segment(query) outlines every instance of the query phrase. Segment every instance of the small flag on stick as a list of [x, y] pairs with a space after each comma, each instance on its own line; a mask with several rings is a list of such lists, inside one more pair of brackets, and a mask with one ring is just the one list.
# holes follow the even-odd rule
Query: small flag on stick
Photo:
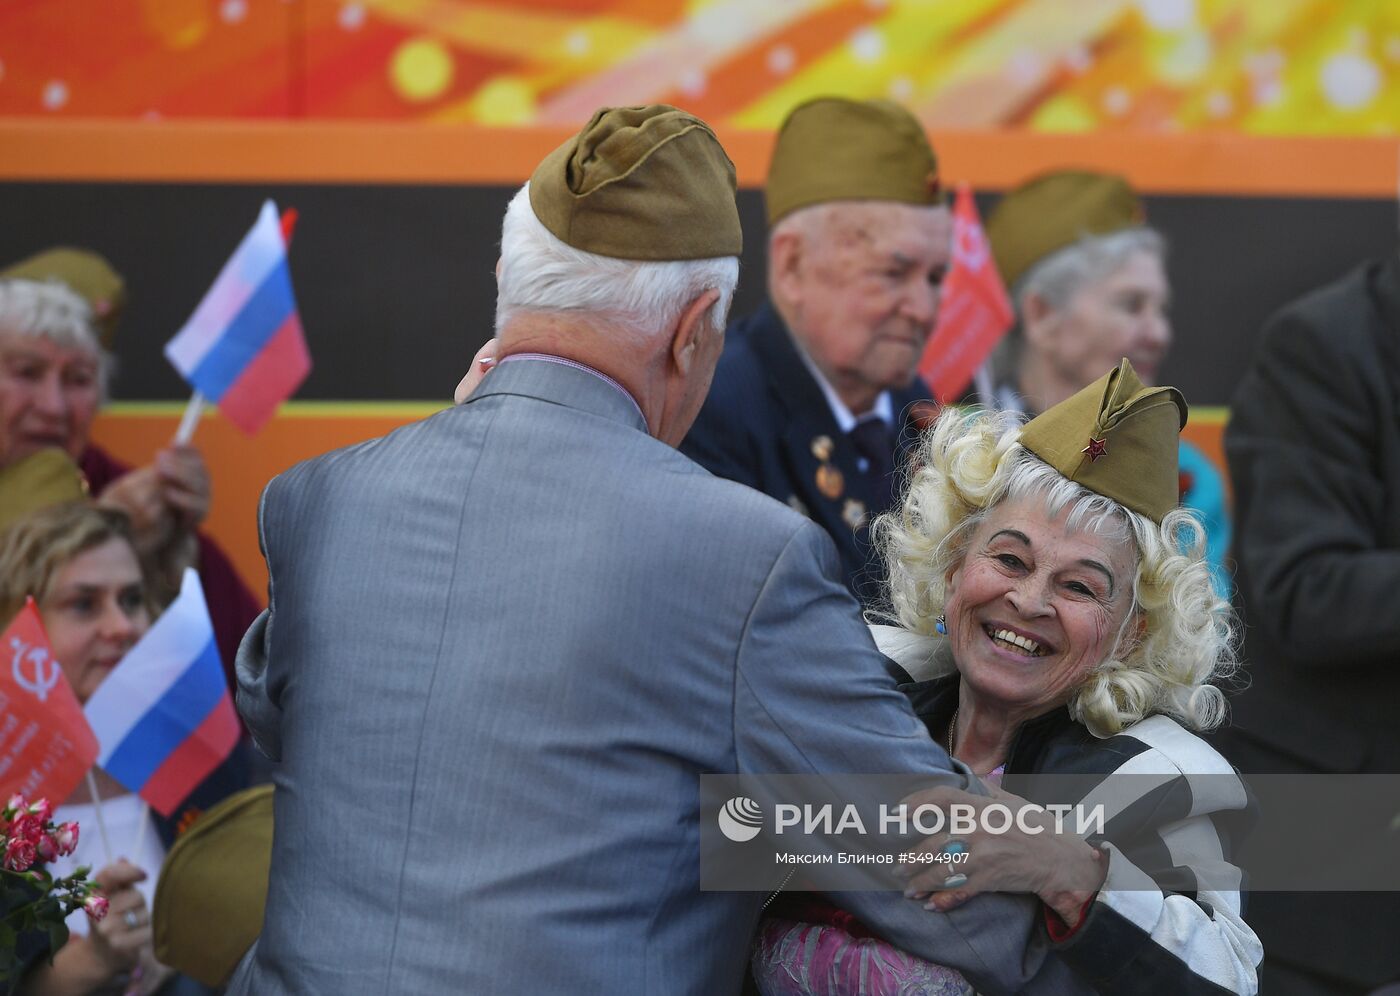
[[974, 373], [1014, 323], [1014, 312], [991, 253], [971, 191], [966, 184], [959, 184], [954, 209], [954, 246], [952, 266], [944, 283], [939, 318], [919, 365], [919, 371], [940, 403], [956, 402], [971, 381]]
[[98, 742], [83, 714], [83, 710], [52, 652], [38, 612], [31, 597], [0, 637], [0, 799], [17, 792], [34, 801], [43, 796], [61, 804], [83, 780], [98, 755]]
[[229, 419], [250, 435], [257, 432], [308, 375], [311, 365], [292, 288], [285, 243], [296, 218], [292, 211], [284, 225], [273, 202], [266, 201], [254, 226], [231, 256], [187, 323], [164, 347], [167, 358], [199, 394], [215, 402]]
[[202, 588], [196, 571], [187, 568], [178, 597], [127, 654], [88, 701], [85, 712], [99, 743], [98, 765], [166, 817], [212, 771], [231, 753], [239, 737], [239, 726], [223, 672]]

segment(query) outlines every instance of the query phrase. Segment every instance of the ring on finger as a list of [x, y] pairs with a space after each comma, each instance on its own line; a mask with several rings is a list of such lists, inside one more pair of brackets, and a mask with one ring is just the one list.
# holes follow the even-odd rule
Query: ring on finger
[[949, 859], [948, 863], [949, 873], [939, 888], [945, 890], [957, 888], [967, 883], [969, 877], [963, 872], [958, 870], [957, 866], [953, 863], [957, 856], [966, 856], [969, 851], [965, 842], [956, 838], [951, 838], [940, 848], [939, 855], [947, 855]]
[[966, 844], [963, 840], [956, 838], [950, 838], [940, 849], [939, 853], [948, 855], [963, 854], [967, 853], [968, 849]]
[[134, 930], [140, 927], [143, 921], [137, 912], [133, 910], [128, 910], [123, 915], [123, 921], [127, 927]]

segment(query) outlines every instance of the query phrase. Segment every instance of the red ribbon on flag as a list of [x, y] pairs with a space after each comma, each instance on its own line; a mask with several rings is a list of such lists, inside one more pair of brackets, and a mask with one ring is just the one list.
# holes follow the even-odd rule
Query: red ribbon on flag
[[98, 742], [73, 691], [53, 654], [32, 597], [0, 636], [0, 799], [18, 793], [33, 801], [45, 796], [57, 805], [65, 801], [82, 781], [98, 757]]
[[991, 253], [970, 188], [965, 184], [958, 185], [954, 208], [953, 261], [944, 283], [938, 320], [919, 365], [919, 372], [940, 404], [956, 401], [966, 389], [975, 372], [1014, 323], [1014, 312]]

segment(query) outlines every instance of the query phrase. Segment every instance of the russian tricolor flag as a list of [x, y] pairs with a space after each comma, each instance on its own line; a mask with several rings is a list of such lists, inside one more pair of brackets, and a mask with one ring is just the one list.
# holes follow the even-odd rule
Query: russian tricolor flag
[[168, 818], [185, 797], [231, 753], [241, 733], [223, 672], [204, 595], [196, 571], [187, 568], [178, 597], [127, 654], [87, 702], [84, 711], [99, 743], [98, 765]]
[[187, 323], [165, 346], [166, 356], [193, 387], [218, 405], [229, 419], [249, 434], [256, 432], [275, 412], [278, 405], [292, 395], [310, 371], [311, 364], [293, 294], [284, 240], [275, 204], [266, 201], [256, 223], [233, 254]]

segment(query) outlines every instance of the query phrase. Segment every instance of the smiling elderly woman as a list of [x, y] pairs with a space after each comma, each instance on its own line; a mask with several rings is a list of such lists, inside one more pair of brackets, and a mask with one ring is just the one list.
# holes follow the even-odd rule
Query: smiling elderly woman
[[[942, 834], [927, 845], [962, 855], [958, 865], [924, 865], [908, 893], [947, 911], [986, 891], [1034, 891], [1045, 906], [1045, 927], [1059, 955], [1094, 992], [1254, 992], [1262, 948], [1240, 915], [1239, 870], [1229, 864], [1223, 831], [1247, 806], [1247, 796], [1231, 766], [1190, 731], [1210, 730], [1224, 719], [1223, 694], [1210, 683], [1233, 668], [1231, 615], [1212, 590], [1200, 524], [1177, 504], [1176, 438], [1186, 416], [1185, 402], [1174, 388], [1144, 388], [1128, 361], [1023, 427], [1014, 414], [947, 411], [924, 439], [904, 504], [876, 525], [890, 568], [890, 596], [897, 627], [874, 627], [882, 649], [919, 680], [901, 686], [934, 739], [990, 784], [1029, 785], [1028, 775], [1081, 775], [1107, 803], [1104, 831], [1084, 840], [1067, 833]], [[972, 991], [957, 973], [912, 959], [837, 915], [814, 913], [811, 906], [765, 923], [755, 958], [755, 974], [765, 994], [964, 994]], [[1149, 786], [1130, 777], [1134, 772], [1154, 776]]]

